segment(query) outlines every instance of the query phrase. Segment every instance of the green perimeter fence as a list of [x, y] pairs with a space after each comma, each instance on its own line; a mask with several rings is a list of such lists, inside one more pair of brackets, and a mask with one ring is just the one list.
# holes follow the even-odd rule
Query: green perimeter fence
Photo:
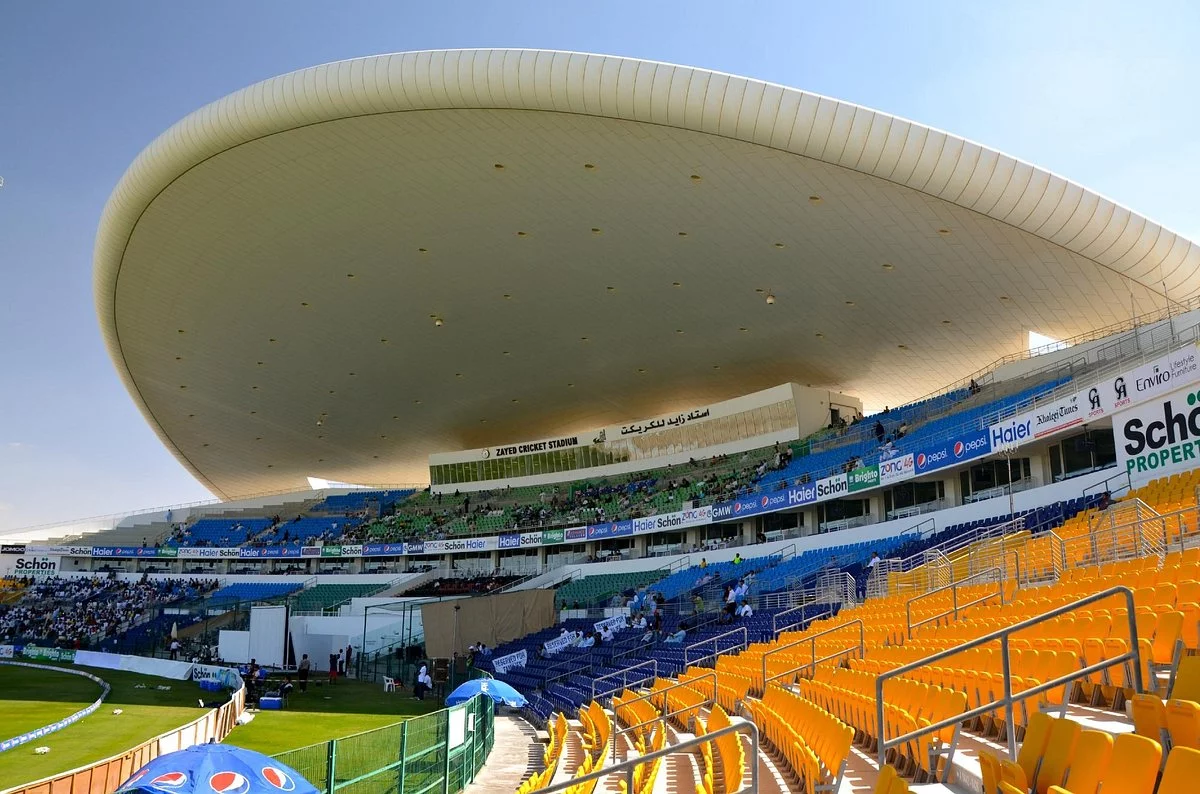
[[494, 703], [487, 695], [477, 695], [468, 702], [396, 724], [278, 754], [275, 758], [292, 767], [325, 794], [455, 794], [472, 782], [486, 760], [494, 744]]

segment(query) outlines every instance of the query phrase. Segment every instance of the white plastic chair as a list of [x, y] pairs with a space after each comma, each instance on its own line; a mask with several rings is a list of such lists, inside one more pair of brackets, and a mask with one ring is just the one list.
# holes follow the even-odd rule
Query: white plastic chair
[[392, 678], [384, 676], [383, 678], [384, 690], [386, 692], [395, 692], [397, 684], [396, 680]]

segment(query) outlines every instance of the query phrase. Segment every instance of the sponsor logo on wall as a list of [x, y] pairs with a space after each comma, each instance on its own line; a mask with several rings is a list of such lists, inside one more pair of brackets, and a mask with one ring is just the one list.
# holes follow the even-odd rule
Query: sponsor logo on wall
[[25, 544], [0, 544], [0, 554], [17, 555], [22, 555], [26, 553], [26, 548]]
[[1194, 468], [1200, 465], [1200, 381], [1187, 388], [1133, 407], [1115, 417], [1114, 431], [1118, 462], [1134, 478]]
[[885, 485], [912, 477], [915, 470], [915, 461], [912, 452], [901, 456], [894, 457], [879, 464], [880, 474], [880, 485]]
[[874, 464], [853, 469], [847, 476], [848, 486], [848, 492], [855, 492], [872, 488], [878, 487], [880, 477], [879, 470], [879, 466]]
[[25, 576], [37, 578], [42, 577], [55, 577], [59, 566], [56, 560], [45, 556], [40, 557], [21, 557], [15, 561], [13, 572], [15, 576], [25, 577]]

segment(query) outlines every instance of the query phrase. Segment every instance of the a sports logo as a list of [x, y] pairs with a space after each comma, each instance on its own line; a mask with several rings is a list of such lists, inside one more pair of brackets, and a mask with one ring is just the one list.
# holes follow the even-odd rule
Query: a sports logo
[[175, 791], [181, 788], [187, 784], [188, 778], [186, 774], [182, 772], [169, 772], [157, 776], [144, 785], [147, 787], [165, 791]]
[[268, 766], [261, 769], [261, 775], [268, 783], [282, 791], [289, 792], [295, 790], [295, 782], [289, 774], [277, 767]]
[[250, 790], [250, 781], [240, 773], [230, 771], [215, 773], [209, 779], [209, 786], [217, 794], [248, 794]]

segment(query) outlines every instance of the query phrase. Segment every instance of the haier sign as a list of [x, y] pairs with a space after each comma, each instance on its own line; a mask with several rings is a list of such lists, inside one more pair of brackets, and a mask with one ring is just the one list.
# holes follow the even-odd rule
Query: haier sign
[[1032, 419], [1027, 416], [1013, 418], [1008, 421], [989, 426], [989, 437], [992, 451], [1001, 452], [1017, 448], [1033, 439]]

